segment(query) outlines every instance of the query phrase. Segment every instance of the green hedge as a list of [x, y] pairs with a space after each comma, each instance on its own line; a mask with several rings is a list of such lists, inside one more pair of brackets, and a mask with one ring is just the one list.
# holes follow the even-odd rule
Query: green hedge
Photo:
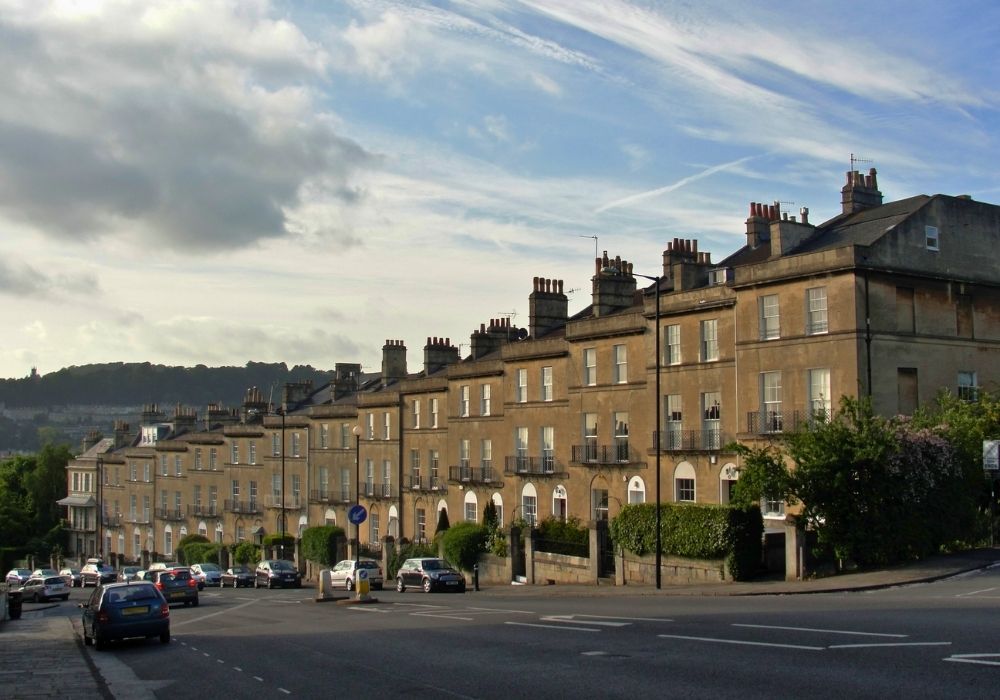
[[193, 541], [186, 544], [178, 549], [179, 560], [183, 563], [189, 565], [196, 563], [212, 562], [213, 563], [220, 564], [219, 555], [222, 545], [214, 543]]
[[552, 553], [582, 557], [589, 557], [589, 531], [578, 518], [572, 516], [565, 520], [553, 517], [542, 520], [538, 527], [538, 538], [536, 538], [536, 550]]
[[235, 563], [240, 564], [256, 565], [261, 557], [261, 549], [256, 545], [248, 541], [242, 541], [233, 547], [233, 559]]
[[[733, 579], [744, 580], [757, 572], [762, 556], [763, 519], [757, 507], [744, 510], [725, 506], [660, 504], [661, 529], [661, 554], [700, 559], [712, 559], [725, 558]], [[610, 523], [612, 538], [617, 545], [640, 556], [655, 552], [655, 504], [629, 504]]]
[[339, 540], [345, 536], [342, 528], [330, 525], [307, 528], [302, 533], [302, 553], [305, 559], [326, 566], [331, 566], [337, 562], [337, 545]]
[[486, 551], [486, 543], [488, 534], [485, 528], [473, 522], [460, 522], [440, 534], [443, 551], [446, 559], [463, 570], [471, 571], [478, 560], [480, 554]]
[[262, 543], [265, 547], [278, 546], [284, 545], [285, 547], [294, 546], [295, 542], [295, 537], [292, 535], [287, 533], [283, 534], [277, 533], [266, 535], [263, 538]]

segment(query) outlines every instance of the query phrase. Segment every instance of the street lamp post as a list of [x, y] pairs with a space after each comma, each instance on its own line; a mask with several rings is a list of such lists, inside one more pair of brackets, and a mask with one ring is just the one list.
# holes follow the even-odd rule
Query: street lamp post
[[96, 518], [95, 521], [97, 540], [95, 543], [95, 549], [99, 557], [104, 558], [105, 554], [102, 547], [103, 534], [102, 530], [103, 522], [103, 485], [102, 481], [103, 461], [103, 457], [98, 455], [96, 461], [96, 478], [95, 489], [97, 496]]
[[660, 293], [661, 277], [632, 273], [636, 276], [653, 281], [655, 286], [655, 394], [654, 399], [656, 424], [654, 434], [655, 461], [656, 465], [655, 484], [655, 585], [656, 589], [661, 589], [661, 514], [660, 510], [661, 494], [661, 385], [660, 369], [661, 359], [660, 318]]
[[[355, 425], [352, 431], [355, 438], [355, 464], [356, 468], [355, 473], [355, 504], [360, 506], [360, 436], [362, 431], [360, 425]], [[359, 569], [360, 555], [360, 522], [355, 525], [356, 534], [355, 543], [355, 571]]]
[[287, 515], [285, 507], [285, 425], [286, 413], [283, 406], [278, 409], [278, 413], [281, 418], [281, 437], [280, 441], [281, 461], [281, 482], [280, 491], [281, 499], [279, 516], [280, 520], [281, 540], [280, 539], [281, 559], [285, 559], [285, 540], [287, 528]]

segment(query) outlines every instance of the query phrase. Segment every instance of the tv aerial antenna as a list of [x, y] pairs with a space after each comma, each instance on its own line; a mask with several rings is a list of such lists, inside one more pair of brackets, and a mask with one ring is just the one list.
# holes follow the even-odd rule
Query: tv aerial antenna
[[874, 161], [872, 159], [857, 157], [854, 153], [850, 153], [850, 167], [851, 171], [855, 171], [855, 164], [860, 163], [865, 163], [870, 164]]
[[594, 235], [589, 236], [587, 235], [579, 235], [576, 237], [593, 239], [595, 244], [595, 258], [599, 257], [598, 248], [599, 247], [598, 236]]

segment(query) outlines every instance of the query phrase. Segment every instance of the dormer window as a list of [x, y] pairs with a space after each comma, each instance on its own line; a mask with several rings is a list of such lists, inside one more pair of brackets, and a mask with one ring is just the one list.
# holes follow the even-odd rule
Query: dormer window
[[937, 227], [928, 225], [925, 228], [926, 248], [931, 251], [939, 251], [939, 232]]

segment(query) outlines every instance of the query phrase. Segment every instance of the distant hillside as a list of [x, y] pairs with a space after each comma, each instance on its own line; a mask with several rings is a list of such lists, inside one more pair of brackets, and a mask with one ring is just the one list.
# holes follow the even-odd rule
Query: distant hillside
[[245, 391], [255, 385], [267, 396], [273, 391], [274, 401], [280, 401], [282, 387], [286, 382], [312, 380], [317, 387], [327, 382], [332, 373], [309, 366], [296, 366], [289, 370], [285, 363], [264, 363], [250, 362], [244, 367], [208, 367], [200, 365], [191, 368], [140, 363], [114, 363], [73, 366], [49, 374], [18, 379], [0, 379], [0, 401], [10, 408], [44, 407], [69, 404], [86, 405], [136, 405], [156, 403], [164, 410], [176, 403], [202, 410], [211, 401], [234, 407], [242, 403]]

